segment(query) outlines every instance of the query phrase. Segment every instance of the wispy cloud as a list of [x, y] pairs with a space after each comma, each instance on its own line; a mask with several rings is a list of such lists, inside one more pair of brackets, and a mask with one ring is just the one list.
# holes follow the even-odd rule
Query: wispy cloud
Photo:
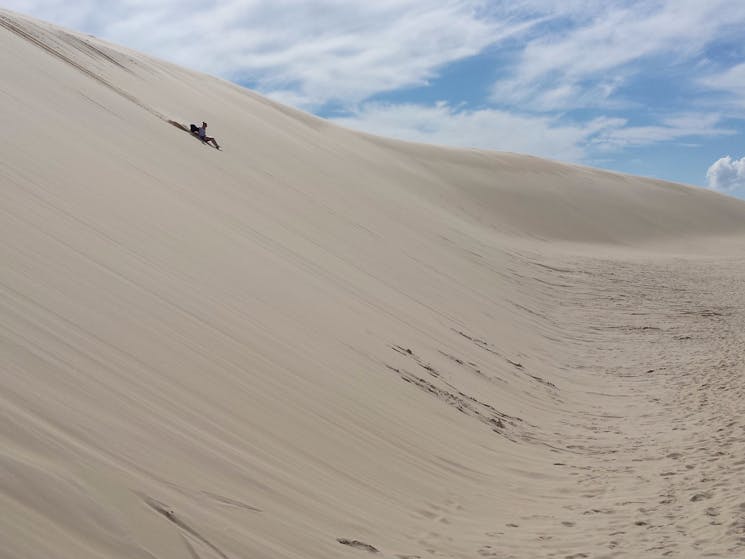
[[728, 97], [718, 100], [719, 103], [739, 109], [745, 108], [745, 63], [741, 63], [726, 69], [718, 73], [712, 72], [705, 76], [700, 78], [698, 82], [701, 86], [724, 93]]
[[608, 130], [594, 139], [595, 146], [605, 150], [641, 146], [689, 138], [701, 138], [730, 135], [735, 134], [735, 130], [720, 126], [722, 118], [720, 114], [684, 114], [663, 118], [657, 125], [643, 126], [625, 126]]
[[412, 141], [428, 142], [465, 147], [472, 147], [508, 151], [524, 152], [561, 160], [578, 161], [584, 158], [588, 142], [597, 135], [622, 126], [626, 122], [621, 119], [595, 119], [582, 124], [563, 124], [555, 118], [547, 116], [522, 116], [505, 111], [489, 109], [475, 110], [461, 110], [444, 102], [431, 105], [366, 103], [350, 116], [333, 119], [336, 123], [374, 134]]
[[[540, 28], [515, 60], [509, 73], [495, 83], [493, 90], [493, 101], [506, 104], [520, 103], [535, 110], [556, 110], [607, 105], [614, 94], [633, 77], [650, 69], [658, 71], [666, 65], [685, 62], [700, 55], [704, 47], [713, 41], [741, 34], [741, 25], [745, 19], [745, 3], [722, 0], [636, 0], [615, 2], [574, 2], [558, 12], [554, 1], [533, 2], [535, 9], [555, 16], [552, 22], [556, 29]], [[664, 55], [667, 59], [663, 65], [658, 58]]]

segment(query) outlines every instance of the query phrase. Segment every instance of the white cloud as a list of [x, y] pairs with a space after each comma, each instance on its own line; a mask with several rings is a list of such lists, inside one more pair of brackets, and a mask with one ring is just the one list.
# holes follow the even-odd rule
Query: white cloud
[[745, 157], [738, 159], [734, 159], [729, 156], [724, 156], [710, 166], [706, 174], [708, 187], [714, 189], [731, 193], [735, 193], [739, 192], [745, 194]]
[[494, 109], [460, 110], [443, 102], [432, 105], [402, 104], [397, 105], [373, 103], [364, 104], [352, 115], [331, 120], [341, 125], [379, 135], [412, 141], [526, 153], [566, 161], [581, 161], [586, 155], [590, 140], [597, 135], [623, 126], [626, 120], [601, 118], [581, 124], [563, 124], [553, 117], [543, 116], [523, 116]]

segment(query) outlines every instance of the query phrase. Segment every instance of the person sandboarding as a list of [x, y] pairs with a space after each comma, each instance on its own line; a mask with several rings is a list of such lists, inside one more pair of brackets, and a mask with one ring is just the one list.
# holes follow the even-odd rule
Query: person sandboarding
[[202, 142], [206, 143], [210, 143], [219, 150], [220, 148], [214, 137], [207, 136], [206, 131], [207, 127], [207, 123], [203, 121], [201, 127], [199, 127], [194, 124], [190, 124], [190, 129], [191, 133], [196, 135]]

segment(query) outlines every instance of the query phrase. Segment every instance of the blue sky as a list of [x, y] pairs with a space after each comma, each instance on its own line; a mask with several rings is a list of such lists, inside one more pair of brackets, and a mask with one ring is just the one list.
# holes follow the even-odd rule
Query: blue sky
[[745, 0], [313, 0], [9, 0], [4, 7], [70, 27], [245, 85], [273, 98], [353, 128], [402, 139], [517, 152], [708, 187], [745, 199]]

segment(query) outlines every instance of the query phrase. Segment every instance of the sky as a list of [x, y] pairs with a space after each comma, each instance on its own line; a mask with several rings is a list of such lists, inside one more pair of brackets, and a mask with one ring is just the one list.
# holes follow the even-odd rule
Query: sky
[[381, 135], [429, 143], [517, 152], [706, 187], [745, 199], [745, 0], [167, 0], [8, 0], [1, 6], [78, 30], [244, 85], [276, 100], [350, 127]]

